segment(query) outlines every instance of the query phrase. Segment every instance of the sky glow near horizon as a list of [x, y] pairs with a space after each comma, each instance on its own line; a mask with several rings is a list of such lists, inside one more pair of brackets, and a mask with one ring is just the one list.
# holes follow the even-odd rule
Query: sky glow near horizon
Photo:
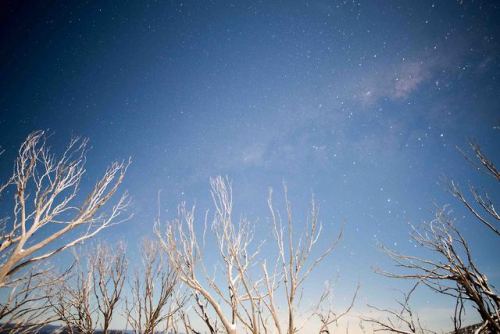
[[[89, 137], [93, 148], [88, 154], [87, 182], [92, 183], [111, 161], [131, 157], [133, 161], [123, 186], [132, 196], [133, 220], [100, 234], [99, 240], [126, 241], [131, 258], [135, 257], [137, 239], [151, 235], [158, 207], [163, 221], [174, 217], [179, 201], [197, 205], [199, 218], [210, 208], [209, 177], [223, 174], [232, 179], [236, 218], [243, 216], [255, 221], [257, 233], [263, 239], [271, 238], [267, 205], [268, 187], [273, 187], [277, 205], [282, 209], [282, 183], [286, 182], [296, 218], [305, 218], [312, 193], [319, 204], [325, 243], [345, 222], [345, 235], [338, 249], [314, 274], [308, 284], [312, 295], [319, 293], [325, 280], [334, 280], [339, 309], [348, 302], [358, 281], [362, 285], [354, 314], [364, 313], [367, 303], [392, 307], [396, 289], [409, 286], [374, 274], [373, 267], [395, 268], [377, 248], [379, 242], [406, 253], [418, 251], [408, 238], [409, 225], [432, 219], [435, 206], [449, 204], [490, 280], [500, 285], [499, 244], [482, 226], [476, 225], [446, 191], [445, 177], [493, 190], [490, 180], [467, 164], [457, 147], [466, 148], [468, 138], [474, 138], [494, 161], [499, 150], [500, 64], [500, 7], [496, 1], [313, 1], [305, 2], [269, 1], [247, 2], [176, 1], [158, 2], [85, 2], [75, 5], [60, 3], [0, 4], [0, 145], [6, 150], [1, 160], [3, 178], [9, 173], [18, 146], [32, 130], [45, 129], [51, 134], [49, 142], [57, 152], [74, 135]], [[423, 290], [413, 300], [423, 318], [440, 329], [450, 325], [448, 314], [454, 303]], [[349, 326], [356, 333], [356, 319]], [[215, 256], [209, 248], [206, 257]]]

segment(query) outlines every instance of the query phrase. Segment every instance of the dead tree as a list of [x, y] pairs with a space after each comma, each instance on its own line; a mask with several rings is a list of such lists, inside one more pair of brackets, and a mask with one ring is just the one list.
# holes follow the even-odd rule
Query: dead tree
[[102, 212], [101, 207], [109, 202], [122, 182], [129, 163], [125, 162], [112, 164], [79, 204], [81, 181], [84, 175], [88, 140], [76, 138], [72, 139], [60, 156], [54, 155], [47, 146], [44, 131], [37, 131], [30, 134], [19, 149], [12, 174], [5, 183], [0, 184], [0, 194], [4, 201], [12, 193], [12, 213], [5, 212], [0, 219], [0, 293], [7, 296], [0, 304], [0, 323], [19, 324], [37, 326], [47, 323], [51, 318], [46, 316], [47, 295], [43, 295], [42, 291], [46, 292], [49, 285], [57, 283], [57, 279], [50, 275], [44, 260], [92, 237], [102, 230], [123, 220], [123, 213], [127, 206], [127, 195], [123, 195], [107, 213]]
[[340, 313], [335, 312], [332, 303], [332, 286], [328, 283], [325, 287], [324, 291], [320, 297], [313, 314], [318, 319], [320, 323], [319, 334], [328, 334], [332, 333], [331, 325], [338, 324], [340, 319], [341, 319], [349, 313], [353, 307], [359, 290], [359, 283], [348, 307]]
[[[296, 310], [300, 300], [302, 286], [312, 272], [334, 249], [342, 237], [343, 229], [324, 250], [317, 257], [313, 258], [312, 253], [320, 237], [322, 230], [322, 225], [319, 220], [319, 209], [313, 197], [311, 204], [311, 208], [305, 224], [304, 232], [297, 237], [294, 233], [294, 220], [286, 186], [284, 188], [286, 221], [284, 224], [280, 213], [274, 208], [272, 198], [272, 189], [269, 193], [268, 205], [271, 215], [274, 236], [278, 251], [278, 265], [275, 269], [274, 275], [270, 276], [264, 262], [263, 266], [267, 299], [264, 300], [264, 304], [270, 312], [276, 332], [282, 334], [285, 326], [287, 334], [297, 333], [304, 324], [297, 324]], [[286, 299], [287, 321], [284, 327], [281, 323], [274, 298], [274, 292], [280, 283], [276, 281], [276, 277], [281, 277]], [[318, 306], [314, 312], [319, 312]], [[320, 298], [321, 301], [327, 298]]]
[[131, 296], [126, 298], [125, 305], [125, 317], [128, 324], [136, 334], [154, 334], [161, 328], [167, 332], [174, 327], [175, 316], [183, 306], [185, 302], [185, 298], [180, 290], [176, 273], [169, 266], [163, 257], [158, 241], [144, 239], [141, 250], [142, 260], [142, 268], [136, 272], [131, 283]]
[[[36, 131], [29, 135], [19, 149], [12, 176], [0, 188], [0, 193], [12, 187], [14, 196], [13, 212], [0, 219], [0, 287], [6, 286], [14, 274], [24, 267], [46, 259], [62, 251], [94, 236], [103, 229], [119, 222], [127, 205], [127, 196], [123, 195], [107, 214], [101, 213], [99, 209], [105, 205], [113, 196], [122, 182], [129, 162], [113, 162], [82, 203], [78, 204], [76, 200], [82, 196], [79, 192], [81, 181], [85, 171], [87, 140], [76, 138], [71, 140], [61, 156], [57, 157], [47, 147], [44, 131]], [[78, 228], [84, 228], [81, 234], [68, 234]]]
[[67, 277], [67, 272], [57, 276], [51, 275], [49, 269], [42, 269], [34, 267], [15, 280], [10, 281], [6, 287], [9, 289], [8, 294], [2, 298], [0, 305], [0, 320], [1, 318], [0, 329], [1, 333], [19, 334], [36, 332], [42, 327], [52, 322], [56, 319], [50, 312], [50, 306], [49, 299], [52, 295], [47, 292], [49, 287], [55, 286]]
[[[256, 248], [253, 252], [249, 249], [253, 238], [253, 229], [248, 221], [241, 221], [237, 225], [232, 222], [232, 193], [229, 185], [221, 178], [211, 179], [212, 195], [216, 209], [212, 223], [211, 230], [215, 236], [217, 249], [224, 271], [224, 286], [217, 282], [215, 278], [209, 276], [202, 261], [202, 253], [195, 227], [194, 208], [188, 210], [183, 203], [178, 210], [178, 217], [167, 228], [166, 237], [162, 234], [157, 226], [156, 232], [163, 247], [168, 255], [171, 267], [175, 270], [179, 277], [194, 293], [203, 298], [210, 304], [225, 330], [229, 334], [236, 334], [238, 321], [247, 330], [253, 333], [258, 333], [259, 327], [258, 317], [259, 281], [251, 279], [250, 268], [260, 249]], [[198, 278], [201, 269], [204, 278]], [[226, 306], [230, 310], [228, 315], [225, 310]]]
[[[212, 196], [215, 208], [214, 216], [209, 231], [207, 215], [204, 226], [195, 226], [194, 208], [188, 209], [184, 203], [179, 206], [177, 218], [168, 224], [166, 234], [161, 233], [158, 223], [155, 230], [173, 268], [180, 278], [191, 290], [196, 302], [194, 309], [205, 323], [210, 333], [216, 333], [219, 323], [224, 332], [229, 334], [238, 333], [295, 333], [303, 326], [296, 323], [296, 308], [299, 302], [303, 284], [309, 275], [332, 251], [341, 234], [317, 257], [312, 257], [312, 251], [320, 236], [322, 228], [318, 218], [318, 209], [314, 202], [303, 233], [297, 238], [294, 234], [291, 207], [286, 198], [287, 224], [282, 224], [279, 214], [273, 207], [270, 193], [269, 206], [272, 216], [273, 234], [278, 253], [278, 258], [261, 253], [262, 243], [254, 242], [254, 225], [244, 218], [235, 223], [232, 216], [233, 204], [231, 184], [226, 178], [218, 177], [211, 180]], [[202, 255], [208, 231], [212, 233], [208, 238], [213, 238], [219, 266], [213, 275], [209, 275]], [[280, 288], [279, 297], [285, 296], [287, 308], [287, 321], [283, 323], [275, 297]], [[266, 267], [269, 262], [277, 263], [271, 271]], [[191, 327], [188, 319], [184, 322], [187, 328]], [[191, 328], [190, 332], [197, 332]]]
[[111, 322], [117, 311], [125, 280], [127, 269], [127, 263], [123, 244], [119, 244], [113, 249], [100, 243], [95, 250], [89, 254], [89, 259], [86, 266], [81, 265], [75, 266], [75, 271], [72, 279], [65, 280], [49, 300], [53, 311], [57, 316], [59, 321], [63, 322], [68, 331], [72, 332], [91, 334], [100, 328], [104, 334], [109, 332]]
[[[500, 237], [500, 227], [498, 226], [500, 221], [500, 215], [496, 210], [494, 204], [487, 193], [481, 194], [472, 184], [469, 189], [473, 199], [472, 200], [468, 199], [465, 193], [460, 188], [457, 182], [451, 181], [450, 184], [450, 193], [456, 198], [466, 207], [473, 216], [476, 222], [483, 224], [495, 234]], [[468, 161], [472, 163], [475, 168], [482, 171], [488, 175], [494, 178], [495, 181], [500, 182], [500, 174], [495, 165], [482, 151], [479, 145], [472, 141], [470, 143], [471, 149], [476, 159], [470, 157], [464, 152], [462, 152]]]
[[496, 332], [500, 331], [500, 326], [497, 320], [500, 313], [500, 297], [488, 280], [485, 274], [479, 270], [472, 256], [470, 248], [466, 240], [456, 227], [451, 217], [443, 210], [438, 210], [435, 220], [423, 225], [420, 229], [414, 228], [412, 235], [413, 240], [419, 245], [438, 255], [438, 259], [425, 258], [409, 255], [404, 255], [385, 248], [385, 252], [395, 261], [400, 268], [405, 269], [410, 272], [400, 274], [380, 272], [384, 275], [395, 278], [414, 279], [419, 281], [438, 293], [453, 297], [456, 301], [456, 311], [454, 315], [454, 324], [460, 324], [465, 302], [470, 302], [477, 311], [487, 326]]
[[[385, 252], [403, 269], [403, 273], [380, 272], [385, 275], [394, 278], [413, 279], [418, 281], [440, 294], [451, 296], [456, 301], [455, 312], [453, 316], [455, 330], [461, 327], [463, 311], [466, 303], [470, 304], [478, 313], [482, 320], [481, 328], [496, 333], [500, 332], [500, 295], [490, 283], [486, 275], [477, 265], [475, 261], [465, 235], [459, 231], [452, 216], [444, 209], [438, 209], [434, 219], [418, 228], [414, 227], [411, 236], [417, 245], [431, 251], [437, 258], [430, 257], [426, 258], [403, 254], [384, 248]], [[474, 221], [484, 225], [496, 235], [500, 235], [498, 225], [500, 218], [490, 197], [486, 194], [480, 194], [474, 187], [470, 187], [473, 200], [469, 200], [466, 195], [459, 187], [457, 183], [452, 181], [450, 185], [450, 191], [471, 214]], [[471, 143], [471, 147], [477, 159], [467, 158], [479, 169], [483, 170], [497, 182], [500, 181], [500, 175], [495, 166], [485, 155], [477, 144]]]
[[418, 315], [412, 308], [410, 304], [410, 298], [420, 283], [418, 281], [410, 290], [408, 293], [403, 293], [403, 298], [396, 301], [400, 308], [398, 310], [386, 308], [381, 308], [371, 305], [367, 306], [380, 314], [378, 317], [366, 317], [362, 318], [362, 321], [372, 324], [374, 327], [373, 332], [387, 332], [403, 334], [437, 334], [434, 331], [424, 328]]

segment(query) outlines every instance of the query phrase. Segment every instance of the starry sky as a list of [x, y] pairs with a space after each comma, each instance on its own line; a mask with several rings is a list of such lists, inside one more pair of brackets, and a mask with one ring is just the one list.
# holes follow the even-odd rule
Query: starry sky
[[[6, 151], [1, 160], [3, 178], [9, 173], [17, 148], [27, 134], [36, 129], [48, 130], [54, 151], [60, 150], [73, 135], [90, 137], [92, 148], [88, 156], [87, 181], [92, 183], [112, 160], [133, 158], [123, 186], [132, 196], [133, 219], [120, 227], [103, 233], [100, 238], [127, 241], [133, 258], [137, 237], [150, 235], [159, 205], [162, 217], [172, 218], [178, 202], [196, 203], [201, 212], [210, 207], [209, 176], [226, 175], [232, 179], [236, 213], [255, 220], [267, 239], [269, 220], [266, 201], [268, 188], [273, 187], [279, 204], [282, 182], [286, 182], [297, 219], [304, 218], [312, 193], [320, 204], [325, 240], [333, 236], [345, 222], [345, 237], [334, 255], [312, 277], [313, 290], [325, 280], [335, 279], [339, 305], [346, 304], [358, 281], [362, 286], [355, 312], [362, 313], [367, 303], [389, 306], [396, 287], [408, 286], [373, 274], [373, 267], [393, 268], [391, 263], [376, 247], [380, 242], [403, 252], [418, 252], [408, 238], [408, 223], [416, 224], [432, 218], [435, 206], [450, 204], [490, 280], [500, 283], [499, 246], [486, 230], [471, 223], [469, 218], [447, 192], [445, 178], [452, 178], [464, 185], [471, 183], [489, 189], [489, 179], [475, 171], [456, 148], [466, 148], [468, 139], [474, 138], [491, 157], [500, 150], [500, 2], [494, 1], [173, 1], [33, 2], [1, 1], [0, 13], [0, 144]], [[423, 317], [436, 326], [449, 326], [449, 311], [453, 303], [424, 291], [414, 300]]]

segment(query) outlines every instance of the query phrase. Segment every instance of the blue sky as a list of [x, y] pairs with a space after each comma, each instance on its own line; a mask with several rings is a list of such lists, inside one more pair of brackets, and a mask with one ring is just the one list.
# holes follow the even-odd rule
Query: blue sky
[[[260, 1], [252, 2], [158, 1], [25, 4], [8, 2], [0, 5], [0, 144], [7, 150], [2, 159], [2, 175], [8, 172], [18, 144], [34, 129], [48, 129], [56, 151], [74, 134], [91, 138], [92, 149], [89, 154], [87, 181], [92, 182], [111, 160], [133, 157], [124, 186], [133, 197], [134, 220], [101, 235], [103, 239], [128, 241], [132, 257], [137, 236], [150, 235], [158, 206], [157, 193], [161, 190], [162, 217], [172, 217], [179, 200], [197, 204], [201, 212], [209, 206], [209, 176], [228, 175], [232, 180], [238, 213], [257, 220], [264, 232], [269, 222], [266, 201], [268, 187], [273, 187], [279, 198], [282, 181], [287, 183], [297, 215], [305, 217], [308, 202], [313, 192], [319, 203], [326, 236], [333, 235], [344, 221], [346, 233], [340, 248], [315, 277], [316, 283], [339, 275], [339, 298], [348, 296], [358, 281], [362, 284], [359, 312], [367, 302], [387, 305], [397, 283], [373, 274], [372, 266], [392, 266], [376, 246], [380, 242], [405, 251], [415, 251], [408, 239], [408, 222], [415, 224], [432, 218], [435, 205], [451, 203], [483, 266], [493, 281], [500, 282], [497, 244], [482, 227], [461, 220], [463, 212], [446, 192], [443, 177], [455, 178], [462, 184], [474, 183], [489, 189], [488, 179], [469, 166], [456, 148], [466, 147], [468, 138], [475, 138], [491, 157], [500, 149], [499, 135], [500, 15], [498, 1], [424, 1], [402, 2], [378, 1]], [[445, 309], [451, 305], [423, 291], [417, 303], [424, 308]]]

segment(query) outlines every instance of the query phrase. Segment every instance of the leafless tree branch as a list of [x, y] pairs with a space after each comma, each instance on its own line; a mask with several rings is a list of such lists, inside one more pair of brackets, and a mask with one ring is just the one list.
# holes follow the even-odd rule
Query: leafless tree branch
[[125, 307], [125, 317], [135, 334], [153, 334], [159, 331], [160, 326], [167, 332], [172, 329], [174, 315], [179, 312], [186, 302], [186, 297], [182, 294], [175, 271], [171, 270], [168, 264], [164, 261], [158, 241], [144, 239], [141, 250], [142, 260], [142, 267], [135, 274], [131, 282], [131, 296], [126, 298]]
[[72, 333], [74, 332], [92, 334], [99, 327], [104, 334], [109, 332], [111, 321], [116, 313], [123, 289], [127, 268], [124, 245], [120, 243], [113, 249], [100, 243], [90, 255], [86, 267], [81, 264], [77, 258], [79, 265], [75, 267], [72, 279], [64, 280], [51, 294], [49, 299], [52, 310], [65, 325], [66, 329]]
[[[76, 204], [81, 181], [85, 171], [87, 139], [73, 138], [61, 156], [57, 157], [51, 153], [46, 144], [44, 131], [37, 131], [30, 134], [20, 147], [12, 176], [0, 187], [1, 191], [11, 187], [15, 189], [13, 216], [0, 219], [0, 287], [7, 285], [10, 278], [22, 268], [48, 258], [64, 250], [91, 238], [104, 229], [123, 220], [122, 216], [128, 204], [127, 194], [123, 195], [107, 215], [100, 213], [100, 208], [104, 206], [116, 192], [122, 182], [130, 162], [114, 162], [97, 182], [92, 190], [81, 204]], [[71, 238], [68, 233], [78, 228], [84, 228], [84, 232]], [[63, 235], [68, 239], [61, 243]]]
[[[208, 224], [195, 226], [194, 208], [188, 209], [184, 203], [179, 206], [177, 218], [169, 222], [165, 233], [161, 232], [159, 223], [154, 227], [160, 242], [168, 257], [171, 268], [176, 272], [180, 280], [191, 290], [195, 304], [193, 310], [202, 320], [210, 333], [219, 333], [218, 324], [224, 333], [285, 333], [292, 334], [297, 332], [305, 325], [296, 323], [298, 305], [302, 294], [302, 285], [313, 270], [331, 253], [341, 237], [342, 233], [317, 256], [312, 255], [321, 233], [322, 226], [318, 218], [318, 208], [313, 199], [311, 206], [311, 211], [304, 228], [304, 233], [296, 240], [293, 231], [293, 223], [290, 204], [285, 191], [287, 218], [287, 223], [284, 227], [279, 217], [279, 212], [273, 208], [271, 193], [268, 202], [272, 218], [272, 227], [278, 254], [277, 258], [261, 253], [262, 242], [254, 242], [255, 225], [243, 218], [236, 223], [233, 219], [233, 201], [231, 184], [227, 178], [218, 177], [211, 180], [212, 197], [215, 209], [210, 231], [219, 266], [213, 275], [208, 274], [203, 255]], [[287, 320], [284, 325], [276, 299], [278, 289], [280, 298], [285, 295], [287, 308]], [[196, 333], [185, 311], [182, 317], [186, 330]], [[269, 271], [268, 262], [277, 264]]]

